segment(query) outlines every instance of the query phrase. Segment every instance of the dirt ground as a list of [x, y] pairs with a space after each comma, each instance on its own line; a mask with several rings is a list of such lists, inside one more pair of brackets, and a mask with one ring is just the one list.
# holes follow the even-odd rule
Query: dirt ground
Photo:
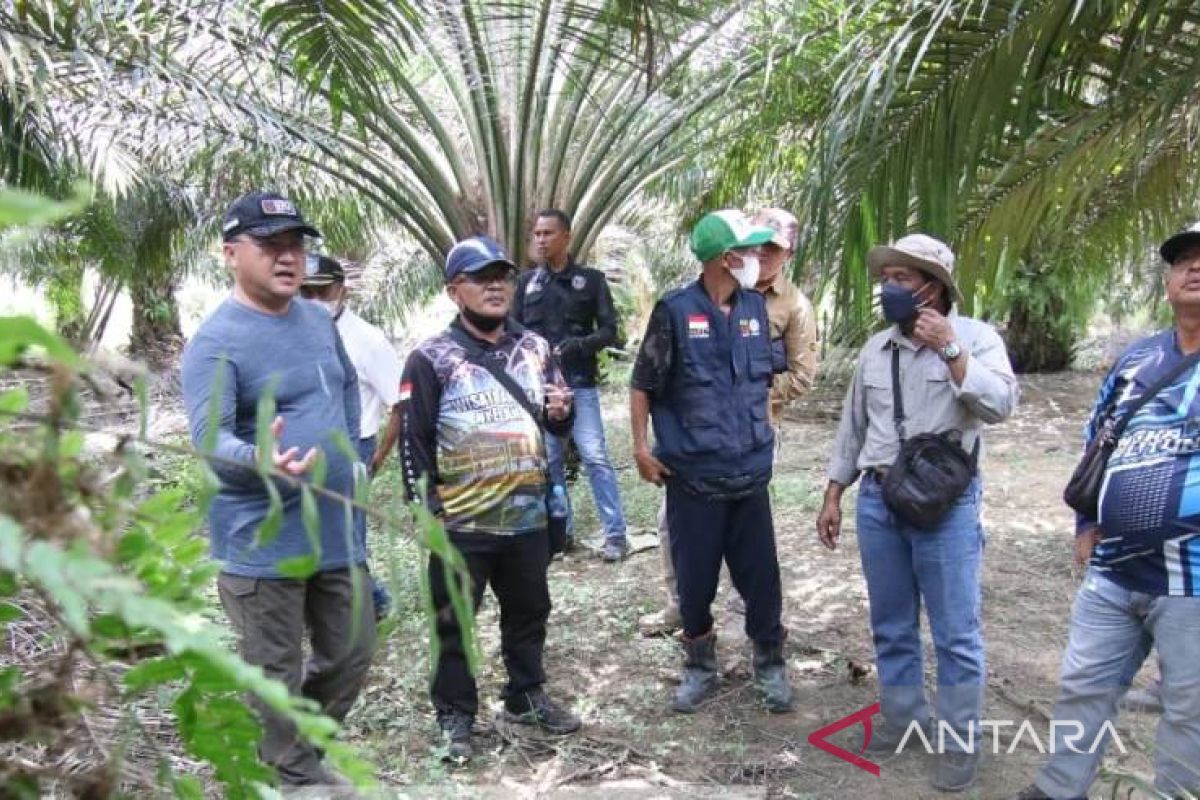
[[[485, 796], [920, 798], [940, 795], [927, 784], [931, 761], [921, 753], [883, 759], [878, 778], [808, 744], [809, 733], [877, 700], [865, 593], [854, 532], [853, 496], [846, 497], [843, 546], [830, 554], [815, 541], [814, 523], [841, 397], [838, 389], [824, 387], [786, 414], [783, 451], [772, 489], [784, 587], [789, 663], [798, 701], [795, 714], [767, 715], [749, 684], [749, 647], [723, 585], [715, 606], [720, 628], [718, 649], [724, 675], [720, 695], [695, 716], [676, 715], [666, 707], [680, 668], [680, 648], [675, 640], [639, 636], [636, 618], [659, 607], [663, 593], [658, 551], [645, 550], [614, 566], [601, 561], [586, 547], [551, 565], [553, 610], [547, 645], [548, 690], [581, 713], [586, 727], [575, 738], [541, 739], [494, 727], [477, 741], [482, 752], [465, 768], [444, 766], [426, 693], [428, 653], [416, 586], [420, 557], [407, 543], [376, 543], [374, 557], [397, 597], [399, 612], [376, 662], [368, 690], [348, 721], [348, 735], [379, 765], [382, 785], [402, 795]], [[1081, 424], [1098, 385], [1098, 375], [1066, 373], [1024, 378], [1021, 407], [1013, 419], [990, 431], [983, 465], [987, 543], [983, 590], [989, 674], [985, 718], [1028, 721], [1045, 745], [1071, 600], [1080, 578], [1070, 557], [1072, 517], [1060, 501], [1061, 488], [1076, 459]], [[606, 396], [610, 447], [619, 470], [630, 527], [640, 532], [652, 531], [660, 494], [638, 480], [629, 455], [628, 420], [622, 393]], [[1028, 784], [1044, 758], [1028, 735], [1014, 744], [1011, 728], [1000, 736], [999, 753], [987, 756], [979, 785], [962, 796], [988, 799], [1011, 796]], [[1154, 716], [1123, 713], [1117, 728], [1129, 753], [1111, 753], [1093, 797], [1139, 797], [1124, 780], [1114, 787], [1110, 769], [1150, 775]], [[494, 601], [489, 597], [480, 613], [482, 719], [490, 722], [503, 680]], [[598, 545], [599, 533], [585, 478], [572, 491], [584, 544]], [[398, 477], [393, 469], [378, 479], [375, 491], [381, 501], [394, 492]], [[833, 738], [848, 749], [858, 749], [863, 729], [855, 726]], [[932, 676], [932, 648], [925, 628], [927, 675]]]

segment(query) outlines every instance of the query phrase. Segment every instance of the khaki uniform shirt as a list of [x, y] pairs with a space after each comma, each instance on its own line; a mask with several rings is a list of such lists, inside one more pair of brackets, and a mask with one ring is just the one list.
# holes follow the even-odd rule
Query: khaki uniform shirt
[[787, 357], [787, 371], [775, 376], [770, 393], [770, 416], [773, 423], [777, 424], [784, 405], [802, 396], [812, 387], [818, 364], [818, 345], [816, 317], [810, 302], [782, 271], [764, 292], [768, 315], [771, 340], [783, 338]]
[[991, 325], [952, 313], [949, 318], [959, 345], [968, 356], [965, 376], [961, 387], [951, 380], [948, 366], [936, 352], [903, 336], [895, 325], [872, 336], [860, 353], [854, 377], [848, 388], [828, 470], [829, 479], [843, 485], [852, 484], [862, 470], [893, 465], [899, 451], [899, 440], [893, 421], [891, 351], [893, 343], [899, 347], [905, 433], [908, 438], [924, 432], [962, 431], [962, 447], [970, 452], [979, 438], [983, 424], [1001, 422], [1016, 409], [1019, 391], [1003, 342]]

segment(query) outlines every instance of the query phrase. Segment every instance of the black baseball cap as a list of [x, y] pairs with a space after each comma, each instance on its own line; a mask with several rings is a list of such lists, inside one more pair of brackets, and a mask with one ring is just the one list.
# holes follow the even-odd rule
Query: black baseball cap
[[1200, 222], [1191, 225], [1167, 239], [1160, 247], [1160, 255], [1169, 264], [1173, 264], [1188, 246], [1200, 243]]
[[261, 238], [295, 230], [312, 237], [320, 237], [319, 231], [306, 222], [294, 204], [282, 195], [270, 192], [253, 192], [242, 195], [231, 204], [225, 214], [223, 224], [223, 240], [230, 241], [242, 233]]
[[306, 276], [302, 285], [306, 287], [321, 287], [345, 282], [345, 271], [341, 264], [336, 260], [328, 256], [310, 253], [307, 258], [306, 265]]

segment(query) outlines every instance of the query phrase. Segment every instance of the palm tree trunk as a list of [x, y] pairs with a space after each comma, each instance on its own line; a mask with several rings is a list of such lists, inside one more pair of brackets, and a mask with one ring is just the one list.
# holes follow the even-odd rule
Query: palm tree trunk
[[1013, 276], [1014, 285], [1011, 290], [1011, 295], [1005, 340], [1014, 370], [1019, 373], [1046, 372], [1065, 370], [1070, 366], [1074, 347], [1082, 326], [1073, 319], [1061, 294], [1047, 287], [1047, 282], [1037, 269], [1025, 267]]
[[129, 286], [133, 305], [133, 322], [129, 345], [130, 354], [146, 360], [151, 366], [162, 366], [168, 363], [178, 352], [182, 344], [182, 334], [175, 295], [177, 279], [174, 273], [168, 269], [161, 272], [151, 270], [135, 274]]
[[48, 282], [47, 299], [54, 313], [56, 332], [78, 349], [85, 339], [87, 317], [82, 296], [83, 286], [83, 268], [67, 267], [53, 272]]

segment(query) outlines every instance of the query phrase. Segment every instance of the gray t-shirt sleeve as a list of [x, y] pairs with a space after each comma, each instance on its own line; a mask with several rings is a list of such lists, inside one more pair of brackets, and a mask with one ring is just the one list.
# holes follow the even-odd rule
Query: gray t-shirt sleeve
[[236, 367], [216, 340], [209, 336], [200, 336], [191, 341], [182, 358], [181, 377], [183, 396], [193, 446], [202, 453], [213, 456], [209, 463], [225, 484], [247, 484], [259, 480], [255, 468], [255, 446], [235, 435], [237, 374]]

